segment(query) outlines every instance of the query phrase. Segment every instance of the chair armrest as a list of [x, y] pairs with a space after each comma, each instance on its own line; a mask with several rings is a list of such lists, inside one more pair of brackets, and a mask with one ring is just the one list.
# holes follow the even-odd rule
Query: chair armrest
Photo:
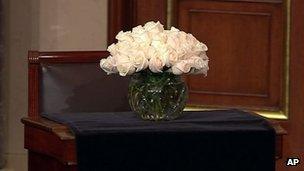
[[33, 127], [39, 128], [46, 131], [51, 132], [52, 132], [57, 135], [62, 140], [76, 139], [75, 138], [73, 134], [68, 127], [64, 125], [50, 120], [45, 118], [42, 118], [34, 119], [26, 117], [27, 118], [22, 118], [21, 121], [24, 124]]
[[75, 137], [68, 127], [64, 125], [60, 124], [44, 118], [36, 118], [38, 119], [30, 118], [22, 118], [21, 121], [25, 127], [25, 140], [24, 145], [26, 149], [43, 154], [45, 154], [55, 158], [62, 163], [66, 165], [76, 165], [77, 163]]

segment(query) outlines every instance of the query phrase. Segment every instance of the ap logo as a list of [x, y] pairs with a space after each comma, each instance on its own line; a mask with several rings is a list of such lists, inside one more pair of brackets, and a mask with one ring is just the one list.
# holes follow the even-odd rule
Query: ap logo
[[297, 166], [300, 162], [299, 158], [288, 158], [286, 162], [286, 166]]

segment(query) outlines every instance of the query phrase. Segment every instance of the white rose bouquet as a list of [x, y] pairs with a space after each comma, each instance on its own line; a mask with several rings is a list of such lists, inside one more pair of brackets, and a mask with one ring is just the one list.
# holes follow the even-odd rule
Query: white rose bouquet
[[118, 42], [111, 45], [107, 49], [111, 55], [107, 58], [101, 59], [100, 66], [107, 74], [118, 73], [122, 76], [130, 75], [136, 72], [149, 69], [151, 72], [156, 73], [169, 72], [178, 75], [189, 73], [192, 74], [202, 74], [206, 75], [209, 68], [208, 65], [208, 59], [206, 52], [208, 49], [206, 45], [195, 38], [192, 34], [188, 33], [188, 34], [173, 27], [169, 30], [165, 30], [163, 26], [160, 22], [155, 22], [151, 21], [142, 26], [140, 25], [134, 28], [130, 31], [125, 32], [121, 31], [117, 34], [116, 38]]

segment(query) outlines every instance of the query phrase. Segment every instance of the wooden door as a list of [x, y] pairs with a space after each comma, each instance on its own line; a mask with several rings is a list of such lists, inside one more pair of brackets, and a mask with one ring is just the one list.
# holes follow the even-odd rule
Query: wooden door
[[263, 3], [259, 2], [203, 1], [191, 0], [185, 1], [181, 0], [175, 2], [175, 7], [178, 12], [176, 15], [176, 24], [180, 29], [191, 33], [200, 40], [206, 43], [209, 48], [208, 55], [210, 58], [210, 70], [206, 79], [200, 75], [188, 76], [188, 84], [190, 95], [189, 104], [197, 106], [204, 105], [208, 106], [231, 107], [260, 110], [279, 111], [283, 108], [283, 75], [284, 62], [283, 25], [283, 4], [275, 2], [271, 3], [267, 2]]
[[[197, 75], [187, 77], [187, 81], [190, 92], [189, 106], [193, 109], [219, 108], [241, 108], [255, 111], [262, 115], [280, 122], [288, 132], [283, 144], [283, 158], [277, 161], [277, 170], [281, 171], [292, 170], [299, 171], [304, 170], [304, 164], [292, 167], [285, 166], [288, 157], [298, 157], [304, 161], [304, 138], [301, 137], [304, 132], [304, 55], [302, 50], [304, 46], [304, 23], [300, 20], [304, 18], [304, 0], [166, 0], [115, 0], [109, 2], [109, 42], [113, 42], [113, 36], [121, 29], [127, 30], [134, 26], [144, 23], [151, 20], [160, 21], [167, 26], [172, 25], [192, 34], [207, 45], [209, 49], [207, 53], [210, 59], [210, 70], [206, 78]], [[117, 3], [125, 7], [118, 8]], [[125, 20], [129, 24], [123, 24]]]

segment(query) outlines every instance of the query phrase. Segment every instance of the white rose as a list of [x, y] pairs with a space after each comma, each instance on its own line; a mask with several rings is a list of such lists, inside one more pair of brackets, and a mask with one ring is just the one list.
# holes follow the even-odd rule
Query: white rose
[[190, 65], [189, 61], [185, 60], [183, 60], [177, 63], [173, 66], [172, 65], [172, 70], [173, 74], [178, 75], [185, 73], [186, 73], [190, 72], [191, 68], [191, 63]]
[[179, 32], [180, 30], [172, 26], [170, 29], [170, 32]]
[[150, 59], [158, 56], [158, 54], [154, 47], [150, 46], [144, 51], [145, 53], [145, 55], [148, 60], [150, 60]]
[[186, 49], [179, 47], [181, 48], [176, 49], [176, 53], [178, 54], [180, 60], [187, 59], [188, 54], [187, 56], [188, 51], [186, 51]]
[[135, 68], [132, 61], [128, 56], [123, 54], [120, 54], [114, 57], [116, 57], [116, 66], [118, 71], [121, 76], [124, 76], [133, 74], [135, 72]]
[[151, 46], [147, 44], [142, 43], [140, 44], [139, 45], [139, 46], [137, 50], [144, 52], [146, 58], [148, 59], [147, 55], [150, 48], [153, 48]]
[[184, 74], [181, 70], [174, 66], [172, 66], [168, 71], [168, 72], [172, 72], [173, 74], [178, 75]]
[[161, 63], [165, 65], [169, 65], [168, 50], [168, 46], [165, 44], [161, 42], [155, 41], [148, 50], [147, 53], [146, 58], [149, 59], [156, 58], [161, 60]]
[[116, 62], [115, 58], [114, 58], [111, 56], [109, 56], [109, 57], [105, 59], [101, 59], [100, 62], [100, 66], [108, 75], [113, 73], [117, 73], [118, 72], [116, 66]]
[[109, 51], [112, 56], [116, 55], [118, 53], [116, 44], [112, 43], [114, 44], [110, 44], [112, 45], [108, 46], [107, 51]]
[[126, 55], [122, 54], [117, 55], [115, 56], [116, 60], [116, 65], [118, 65], [126, 63], [131, 63], [131, 62], [130, 58]]
[[189, 62], [191, 66], [192, 67], [196, 69], [202, 69], [204, 66], [204, 60], [201, 58], [197, 56], [193, 56], [195, 57], [191, 57], [191, 59], [189, 59]]
[[132, 29], [132, 34], [141, 34], [145, 32], [144, 26], [143, 28], [142, 25], [138, 25], [140, 26], [137, 26], [133, 28]]
[[188, 37], [186, 33], [185, 32], [181, 32], [178, 34], [178, 38], [180, 42], [180, 48], [179, 46], [177, 52], [181, 55], [186, 55], [190, 53], [194, 53], [193, 52], [192, 50], [193, 46], [190, 41], [189, 43], [188, 41]]
[[208, 50], [207, 46], [196, 39], [192, 34], [188, 34], [174, 27], [169, 30], [164, 30], [163, 25], [159, 22], [150, 21], [143, 26], [140, 25], [132, 29], [132, 31], [122, 32], [124, 31], [119, 32], [116, 37], [118, 41], [118, 43], [110, 45], [107, 50], [110, 52], [111, 56], [100, 61], [100, 65], [108, 74], [118, 72], [122, 76], [128, 75], [148, 68], [153, 72], [157, 73], [162, 71], [166, 65], [166, 67], [172, 67], [166, 72], [171, 72], [177, 75], [185, 73], [202, 73], [207, 74], [208, 69], [208, 58], [205, 52]]
[[200, 57], [192, 57], [190, 60], [191, 66], [192, 68], [190, 73], [195, 74], [200, 74], [204, 73], [202, 74], [207, 75], [207, 71], [209, 70], [208, 63], [208, 59], [206, 60], [205, 58], [205, 60]]
[[207, 46], [203, 43], [199, 42], [193, 35], [189, 33], [188, 35], [187, 33], [186, 40], [187, 43], [184, 43], [190, 47], [186, 47], [189, 48], [191, 49], [188, 51], [190, 51], [195, 55], [199, 55], [201, 52], [206, 51], [208, 50]]
[[175, 35], [171, 34], [173, 35], [168, 35], [167, 38], [167, 45], [168, 45], [174, 49], [176, 50], [177, 49], [180, 47], [180, 43], [181, 43], [177, 35]]
[[140, 25], [138, 26], [133, 28], [132, 30], [132, 34], [131, 34], [135, 42], [137, 42], [141, 44], [144, 44], [149, 45], [151, 43], [151, 39], [147, 31], [145, 31], [145, 29]]
[[132, 55], [132, 51], [135, 49], [139, 49], [140, 48], [140, 44], [139, 44], [135, 42], [127, 42], [123, 41], [125, 42], [119, 42], [116, 44], [117, 48], [118, 55], [119, 54], [125, 56], [130, 56]]
[[164, 46], [164, 43], [159, 41], [153, 41], [152, 40], [151, 45], [154, 49], [159, 50]]
[[183, 32], [184, 31], [179, 31], [177, 35], [180, 42], [183, 42], [184, 44], [188, 42], [187, 33]]
[[208, 60], [208, 58], [205, 51], [204, 51], [202, 52], [201, 52], [199, 56], [204, 60]]
[[131, 47], [130, 43], [126, 42], [119, 42], [117, 43], [116, 44], [116, 51], [119, 53], [124, 53], [130, 49]]
[[190, 44], [195, 45], [198, 41], [192, 34], [188, 33], [187, 36], [187, 42]]
[[206, 68], [203, 68], [199, 70], [194, 68], [191, 68], [190, 74], [204, 74], [206, 77], [209, 69], [208, 65]]
[[116, 35], [116, 39], [119, 41], [120, 41], [132, 42], [133, 40], [133, 39], [131, 35], [132, 35], [130, 31], [125, 32], [121, 31]]
[[161, 47], [157, 49], [157, 52], [158, 56], [167, 67], [170, 67], [171, 65], [169, 60], [170, 58], [171, 55], [172, 57], [172, 53], [173, 53], [170, 47], [167, 46], [169, 45], [163, 44], [163, 46], [159, 46]]
[[172, 34], [168, 35], [167, 41], [167, 45], [176, 51], [176, 52], [180, 59], [183, 59], [183, 56], [187, 54], [190, 50], [189, 48], [185, 48], [185, 46], [188, 46], [185, 41], [181, 40], [184, 39], [181, 37], [185, 37], [183, 38], [186, 39], [184, 34], [183, 33], [179, 33], [177, 34]]
[[198, 52], [207, 51], [208, 49], [208, 48], [205, 44], [198, 41], [197, 42], [193, 48], [192, 50], [196, 52]]
[[157, 22], [151, 21], [149, 22], [144, 25], [144, 29], [150, 33], [152, 35], [157, 33], [165, 31], [164, 30], [162, 23], [161, 25], [159, 21]]
[[132, 63], [125, 63], [117, 65], [117, 69], [119, 73], [120, 76], [124, 76], [133, 74], [135, 72], [135, 68]]
[[179, 58], [179, 57], [175, 50], [168, 50], [168, 60], [169, 64], [167, 66], [169, 67], [174, 65], [178, 62]]
[[145, 56], [145, 53], [143, 51], [139, 51], [135, 50], [136, 51], [133, 51], [131, 58], [131, 60], [133, 64], [133, 65], [136, 69], [136, 72], [146, 69], [148, 67], [149, 63]]
[[151, 38], [152, 42], [157, 41], [162, 43], [166, 43], [167, 41], [167, 35], [164, 33], [156, 33], [158, 34], [154, 34]]
[[156, 56], [152, 57], [149, 61], [149, 68], [152, 72], [157, 73], [162, 72], [162, 70], [165, 65], [165, 64], [159, 57]]

